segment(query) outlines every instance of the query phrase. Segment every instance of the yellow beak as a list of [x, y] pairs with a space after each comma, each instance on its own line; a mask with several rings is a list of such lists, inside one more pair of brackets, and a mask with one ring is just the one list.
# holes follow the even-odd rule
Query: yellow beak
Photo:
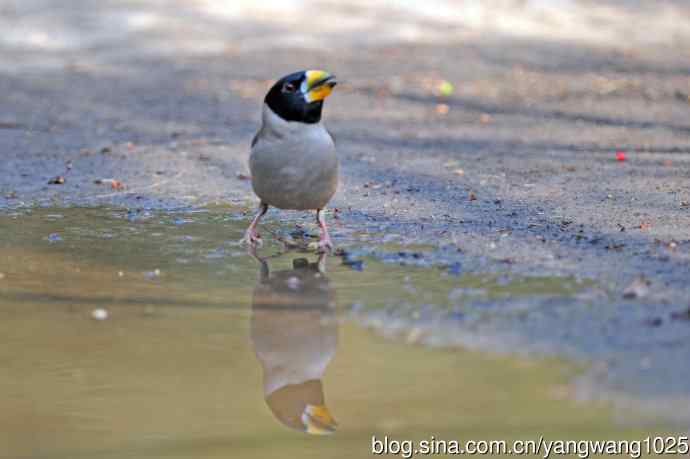
[[307, 102], [313, 102], [323, 100], [331, 94], [333, 88], [337, 83], [334, 76], [322, 70], [310, 70], [305, 72], [306, 77], [302, 85], [301, 89], [305, 96]]
[[302, 421], [306, 429], [306, 433], [317, 435], [325, 435], [334, 433], [337, 427], [337, 423], [330, 413], [325, 405], [307, 405], [302, 415]]

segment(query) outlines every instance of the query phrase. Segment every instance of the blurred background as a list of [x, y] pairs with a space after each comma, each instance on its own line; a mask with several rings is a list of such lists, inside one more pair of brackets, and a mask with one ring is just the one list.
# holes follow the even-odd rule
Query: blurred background
[[97, 48], [108, 55], [116, 52], [113, 48], [128, 44], [129, 50], [156, 54], [191, 53], [206, 55], [295, 47], [317, 50], [349, 49], [355, 46], [369, 47], [402, 42], [445, 43], [462, 39], [477, 39], [489, 35], [549, 41], [566, 41], [572, 44], [614, 46], [627, 48], [638, 45], [678, 45], [690, 36], [686, 2], [668, 0], [657, 2], [609, 0], [605, 1], [570, 0], [435, 0], [422, 4], [412, 1], [349, 1], [321, 0], [249, 1], [161, 0], [119, 2], [115, 1], [93, 2], [75, 0], [66, 2], [32, 0], [22, 1], [3, 0], [2, 5], [3, 46], [27, 51], [60, 53]]

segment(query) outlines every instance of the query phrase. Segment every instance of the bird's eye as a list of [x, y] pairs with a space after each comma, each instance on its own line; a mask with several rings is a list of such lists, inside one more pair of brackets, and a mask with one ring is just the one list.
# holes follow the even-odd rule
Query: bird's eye
[[295, 91], [295, 87], [294, 84], [288, 82], [283, 85], [283, 92], [290, 93], [294, 92]]

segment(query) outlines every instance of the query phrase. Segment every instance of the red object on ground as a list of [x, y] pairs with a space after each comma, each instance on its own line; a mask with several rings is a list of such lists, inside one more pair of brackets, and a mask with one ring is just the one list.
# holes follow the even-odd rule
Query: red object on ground
[[625, 158], [625, 153], [622, 151], [616, 151], [616, 152], [615, 156], [617, 161], [625, 161], [626, 157]]

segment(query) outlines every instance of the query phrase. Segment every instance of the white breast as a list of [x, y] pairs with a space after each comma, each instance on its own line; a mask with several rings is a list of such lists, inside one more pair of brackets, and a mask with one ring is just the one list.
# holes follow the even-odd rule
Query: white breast
[[281, 208], [305, 210], [323, 208], [335, 192], [337, 185], [338, 162], [333, 139], [321, 123], [308, 124], [296, 122], [287, 122], [275, 114], [268, 106], [264, 105], [262, 119], [263, 123], [250, 157], [253, 189], [265, 204]]

